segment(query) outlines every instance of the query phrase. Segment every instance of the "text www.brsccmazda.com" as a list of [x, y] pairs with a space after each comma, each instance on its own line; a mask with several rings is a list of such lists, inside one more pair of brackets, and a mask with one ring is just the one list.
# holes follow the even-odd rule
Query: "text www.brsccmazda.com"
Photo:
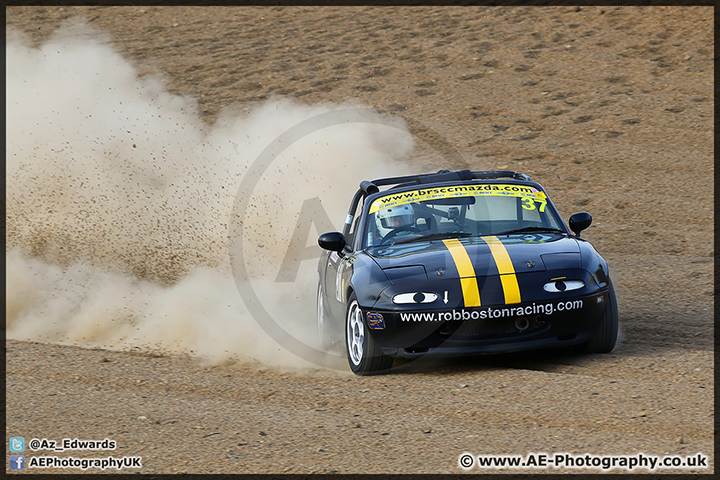
[[580, 309], [583, 307], [583, 300], [574, 300], [564, 302], [537, 304], [523, 306], [496, 308], [489, 307], [485, 309], [455, 309], [450, 311], [438, 312], [412, 312], [400, 313], [400, 319], [404, 322], [436, 322], [458, 320], [483, 320], [517, 316], [542, 314], [551, 315], [556, 312], [566, 311]]
[[657, 456], [640, 453], [632, 455], [604, 455], [560, 453], [551, 454], [543, 453], [530, 453], [526, 455], [476, 455], [465, 453], [458, 458], [459, 466], [466, 470], [474, 467], [496, 469], [540, 468], [571, 469], [600, 469], [606, 471], [616, 469], [631, 471], [635, 469], [644, 469], [652, 471], [662, 469], [677, 468], [684, 469], [708, 467], [708, 457], [701, 453], [686, 456], [676, 455]]

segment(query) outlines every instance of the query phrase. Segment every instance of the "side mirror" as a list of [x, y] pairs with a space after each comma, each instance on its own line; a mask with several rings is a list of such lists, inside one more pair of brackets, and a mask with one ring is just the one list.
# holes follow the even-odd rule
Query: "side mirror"
[[581, 231], [587, 229], [591, 225], [592, 221], [592, 216], [587, 212], [578, 212], [570, 216], [569, 223], [570, 229], [579, 237]]
[[319, 246], [326, 250], [338, 252], [342, 251], [346, 245], [346, 241], [343, 234], [339, 232], [329, 232], [323, 234], [318, 238], [318, 242]]

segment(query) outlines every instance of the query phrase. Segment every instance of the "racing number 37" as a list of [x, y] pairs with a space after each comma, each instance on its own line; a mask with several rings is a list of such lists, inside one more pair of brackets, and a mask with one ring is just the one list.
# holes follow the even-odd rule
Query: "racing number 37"
[[522, 207], [528, 210], [533, 210], [536, 208], [535, 203], [536, 201], [540, 203], [539, 210], [541, 213], [545, 211], [545, 207], [547, 203], [547, 200], [537, 198], [535, 199], [528, 197], [524, 197], [522, 200]]

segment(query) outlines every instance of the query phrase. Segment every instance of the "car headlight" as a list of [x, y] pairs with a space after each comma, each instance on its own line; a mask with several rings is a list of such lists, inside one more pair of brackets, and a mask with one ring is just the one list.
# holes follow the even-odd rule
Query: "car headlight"
[[398, 304], [406, 304], [427, 303], [431, 303], [435, 301], [438, 297], [435, 293], [421, 292], [411, 292], [409, 293], [403, 293], [395, 295], [392, 298], [393, 303]]
[[558, 279], [545, 284], [543, 287], [544, 290], [548, 292], [557, 293], [575, 290], [583, 288], [586, 284], [580, 280], [574, 280]]

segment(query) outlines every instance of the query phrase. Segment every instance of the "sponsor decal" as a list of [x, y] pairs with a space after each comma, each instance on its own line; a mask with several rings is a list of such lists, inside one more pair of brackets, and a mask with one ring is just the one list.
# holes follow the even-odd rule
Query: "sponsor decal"
[[369, 328], [374, 329], [384, 329], [385, 325], [384, 320], [382, 314], [375, 312], [367, 312], [367, 323]]
[[547, 197], [543, 192], [533, 187], [522, 185], [496, 184], [469, 184], [443, 187], [419, 189], [401, 193], [386, 195], [375, 200], [370, 207], [369, 213], [374, 213], [381, 209], [417, 202], [446, 198], [480, 196], [511, 196], [523, 198], [523, 208], [530, 210], [536, 209], [535, 202], [539, 203], [539, 210], [543, 212], [547, 203]]
[[434, 322], [455, 321], [488, 320], [521, 316], [536, 315], [553, 315], [553, 313], [582, 309], [584, 304], [582, 299], [574, 300], [544, 303], [533, 303], [528, 305], [497, 308], [490, 307], [482, 309], [455, 309], [447, 311], [433, 312], [408, 312], [400, 313], [400, 320], [403, 322]]

